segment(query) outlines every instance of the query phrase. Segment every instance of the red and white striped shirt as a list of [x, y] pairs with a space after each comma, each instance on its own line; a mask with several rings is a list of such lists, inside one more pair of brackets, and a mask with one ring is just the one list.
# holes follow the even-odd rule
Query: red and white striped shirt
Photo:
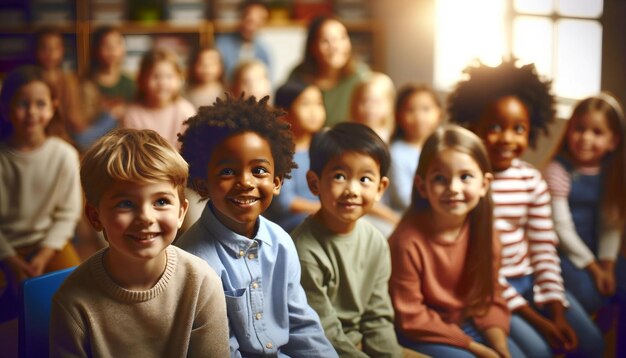
[[[556, 250], [558, 239], [554, 230], [551, 214], [550, 197], [546, 183], [538, 170], [529, 163], [517, 159], [512, 162], [511, 167], [501, 172], [495, 173], [492, 188], [494, 205], [494, 225], [499, 232], [502, 244], [502, 254], [501, 277], [512, 278], [533, 274], [534, 279], [534, 303], [540, 306], [548, 302], [559, 301], [568, 306], [565, 296], [559, 258]], [[511, 285], [505, 284], [506, 288], [503, 294], [511, 312], [528, 303]]]

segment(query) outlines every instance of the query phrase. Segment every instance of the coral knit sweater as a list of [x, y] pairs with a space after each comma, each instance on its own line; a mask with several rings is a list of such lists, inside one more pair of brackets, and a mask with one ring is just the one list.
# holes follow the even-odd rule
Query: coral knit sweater
[[[390, 293], [396, 314], [396, 325], [405, 337], [413, 341], [446, 344], [467, 349], [473, 339], [464, 333], [459, 325], [470, 318], [479, 330], [483, 331], [491, 327], [501, 327], [508, 335], [510, 314], [502, 294], [502, 289], [498, 281], [498, 265], [494, 264], [494, 300], [483, 316], [464, 317], [463, 313], [466, 307], [465, 297], [457, 293], [465, 264], [469, 239], [469, 224], [462, 228], [456, 240], [449, 242], [438, 240], [432, 233], [432, 220], [426, 210], [405, 216], [389, 239], [392, 262], [392, 273], [389, 285]], [[498, 263], [499, 238], [494, 234], [494, 263]]]

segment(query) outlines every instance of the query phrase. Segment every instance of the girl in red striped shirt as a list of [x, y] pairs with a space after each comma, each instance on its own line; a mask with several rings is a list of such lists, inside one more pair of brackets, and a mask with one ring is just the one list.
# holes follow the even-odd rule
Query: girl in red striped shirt
[[534, 146], [539, 132], [547, 133], [547, 127], [554, 115], [554, 98], [550, 92], [550, 82], [542, 80], [538, 75], [533, 64], [518, 67], [514, 60], [508, 60], [495, 67], [479, 64], [466, 69], [467, 78], [459, 83], [449, 99], [449, 113], [452, 121], [466, 125], [480, 137], [485, 144], [494, 172], [492, 191], [494, 203], [494, 225], [501, 234], [502, 252], [501, 272], [510, 285], [503, 294], [513, 315], [511, 319], [511, 336], [530, 357], [550, 357], [554, 353], [566, 353], [572, 356], [601, 356], [604, 348], [602, 335], [577, 301], [564, 289], [559, 257], [557, 253], [558, 239], [553, 227], [550, 204], [551, 200], [546, 183], [537, 168], [519, 158], [529, 145]]

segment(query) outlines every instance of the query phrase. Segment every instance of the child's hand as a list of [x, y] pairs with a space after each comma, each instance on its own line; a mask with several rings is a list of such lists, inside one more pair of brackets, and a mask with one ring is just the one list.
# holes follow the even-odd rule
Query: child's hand
[[30, 261], [30, 265], [32, 269], [32, 273], [31, 276], [37, 276], [41, 275], [49, 262], [55, 254], [55, 250], [51, 248], [46, 247], [42, 247], [34, 256]]
[[614, 272], [614, 267], [609, 262], [605, 261], [599, 264], [594, 260], [587, 268], [591, 275], [598, 290], [600, 294], [605, 296], [609, 296], [614, 294], [616, 288]]
[[578, 343], [578, 339], [574, 331], [564, 317], [561, 316], [553, 320], [554, 326], [563, 338], [562, 344], [562, 348], [567, 352], [573, 351], [577, 347]]
[[600, 266], [605, 276], [605, 286], [606, 290], [604, 292], [599, 289], [601, 294], [609, 296], [614, 295], [616, 291], [615, 270], [615, 262], [607, 260], [600, 260]]
[[33, 276], [34, 271], [29, 263], [21, 258], [20, 256], [16, 255], [12, 256], [8, 256], [5, 260], [13, 274], [17, 282], [20, 282], [29, 277]]
[[486, 339], [489, 346], [502, 358], [509, 358], [511, 357], [508, 346], [506, 333], [500, 328], [496, 327], [491, 327], [484, 330], [484, 335]]
[[480, 343], [473, 341], [472, 341], [468, 347], [469, 351], [475, 355], [480, 358], [499, 358], [499, 357], [498, 353], [494, 350]]

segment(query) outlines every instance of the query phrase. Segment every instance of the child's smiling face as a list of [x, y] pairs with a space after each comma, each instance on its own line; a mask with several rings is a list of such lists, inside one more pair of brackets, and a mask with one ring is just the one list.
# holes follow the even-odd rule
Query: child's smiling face
[[188, 200], [181, 201], [177, 188], [168, 182], [142, 183], [123, 181], [114, 181], [110, 188], [105, 191], [97, 205], [87, 205], [86, 214], [96, 231], [103, 231], [108, 241], [111, 254], [115, 256], [116, 260], [151, 261], [162, 256], [166, 247], [172, 243], [183, 221], [188, 205]]
[[49, 87], [43, 82], [39, 81], [33, 81], [21, 87], [18, 91], [13, 101], [10, 118], [15, 131], [13, 136], [21, 142], [31, 142], [35, 139], [41, 139], [45, 138], [45, 130], [54, 115], [54, 105]]
[[281, 184], [281, 178], [275, 174], [275, 165], [274, 160], [269, 142], [254, 132], [244, 132], [230, 136], [215, 147], [208, 165], [207, 185], [210, 198], [217, 218], [228, 228], [236, 233], [250, 238], [254, 237], [256, 228], [256, 220], [269, 206], [274, 195], [279, 195]]
[[369, 212], [372, 207], [381, 197], [389, 182], [388, 177], [381, 177], [379, 164], [369, 155], [356, 152], [347, 152], [330, 160], [324, 167], [320, 176], [311, 171], [307, 172], [307, 180], [312, 193], [320, 197], [321, 208], [316, 216], [332, 231], [338, 233], [347, 233], [352, 231], [358, 219]]
[[486, 147], [492, 166], [495, 171], [502, 171], [509, 168], [513, 160], [521, 155], [528, 146], [530, 129], [530, 118], [528, 110], [524, 104], [516, 96], [505, 96], [495, 101], [488, 106], [480, 117], [475, 129], [476, 134], [482, 139]]

